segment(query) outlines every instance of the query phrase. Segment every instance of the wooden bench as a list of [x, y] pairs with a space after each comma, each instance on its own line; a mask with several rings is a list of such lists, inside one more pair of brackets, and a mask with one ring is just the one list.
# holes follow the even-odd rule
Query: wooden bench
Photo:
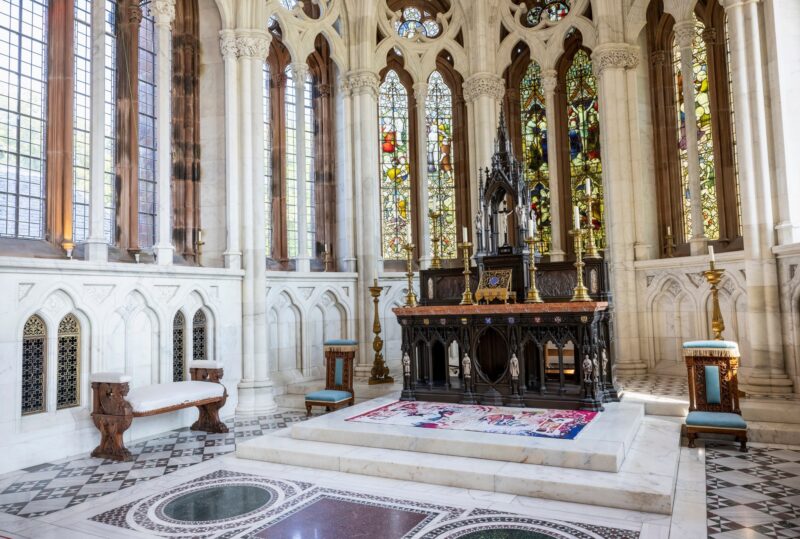
[[191, 380], [129, 388], [131, 377], [118, 372], [102, 372], [92, 374], [90, 378], [93, 394], [93, 407], [92, 418], [101, 435], [101, 442], [90, 455], [94, 457], [122, 461], [133, 460], [131, 455], [124, 445], [123, 434], [130, 426], [134, 417], [153, 416], [195, 406], [199, 411], [199, 418], [190, 428], [194, 430], [216, 433], [227, 433], [229, 428], [219, 419], [219, 411], [227, 401], [227, 391], [220, 381], [223, 375], [223, 368], [216, 361], [190, 361]]

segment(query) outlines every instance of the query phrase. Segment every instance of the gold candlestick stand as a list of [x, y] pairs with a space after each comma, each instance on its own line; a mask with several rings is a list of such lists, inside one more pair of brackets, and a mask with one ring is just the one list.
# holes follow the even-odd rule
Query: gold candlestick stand
[[543, 301], [536, 286], [535, 247], [538, 241], [532, 237], [528, 237], [525, 241], [529, 249], [529, 286], [525, 301], [525, 303], [543, 303]]
[[324, 266], [324, 271], [327, 272], [331, 272], [332, 270], [333, 259], [331, 253], [327, 251], [324, 254], [323, 260]]
[[674, 250], [676, 246], [674, 242], [674, 236], [670, 233], [665, 234], [665, 246], [666, 256], [670, 258], [674, 257]]
[[429, 216], [431, 220], [432, 230], [432, 236], [431, 240], [433, 245], [433, 257], [431, 261], [431, 269], [440, 269], [441, 267], [440, 247], [439, 243], [441, 240], [441, 233], [440, 219], [443, 213], [432, 210], [429, 211]]
[[573, 295], [570, 301], [575, 302], [581, 302], [592, 301], [584, 284], [583, 276], [583, 272], [585, 265], [583, 261], [583, 239], [587, 232], [578, 228], [569, 232], [574, 236], [576, 259], [575, 265], [576, 269], [576, 285], [573, 291]]
[[593, 259], [597, 259], [601, 258], [596, 246], [593, 223], [592, 220], [592, 207], [594, 199], [593, 195], [590, 193], [585, 195], [585, 199], [587, 204], [587, 229], [588, 233], [587, 238], [587, 242], [585, 258]]
[[470, 250], [473, 245], [470, 241], [457, 244], [459, 248], [463, 249], [464, 271], [463, 271], [465, 283], [465, 288], [460, 305], [473, 305], [474, 303], [473, 296], [471, 291], [470, 280], [471, 271], [470, 270]]
[[378, 286], [378, 282], [375, 278], [373, 286], [368, 288], [373, 299], [374, 307], [374, 312], [373, 331], [375, 335], [373, 342], [373, 348], [375, 355], [371, 371], [371, 375], [368, 381], [369, 385], [388, 383], [394, 383], [393, 378], [389, 376], [389, 370], [384, 361], [382, 353], [383, 342], [380, 336], [381, 330], [381, 326], [379, 316], [379, 297], [382, 291], [382, 287]]
[[405, 297], [406, 302], [404, 307], [417, 307], [417, 298], [413, 286], [413, 279], [414, 275], [412, 263], [412, 256], [415, 245], [411, 243], [406, 243], [403, 247], [407, 254], [407, 271], [406, 275], [407, 279], [407, 293]]
[[725, 328], [724, 321], [721, 312], [718, 295], [718, 285], [721, 281], [724, 270], [715, 268], [715, 264], [712, 260], [710, 263], [710, 269], [703, 272], [703, 275], [711, 286], [712, 300], [712, 330], [714, 340], [722, 340], [722, 334]]

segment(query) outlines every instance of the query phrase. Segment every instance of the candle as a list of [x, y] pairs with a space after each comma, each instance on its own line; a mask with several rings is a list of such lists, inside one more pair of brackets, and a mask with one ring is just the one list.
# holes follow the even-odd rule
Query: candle
[[712, 245], [709, 245], [708, 248], [708, 255], [709, 253], [711, 263], [714, 264], [715, 262], [715, 256], [714, 249]]
[[671, 233], [671, 226], [667, 225], [667, 235], [669, 236], [673, 235]]
[[324, 251], [327, 255], [330, 251], [330, 247], [328, 243], [325, 243], [324, 246]]
[[535, 234], [535, 223], [534, 219], [530, 218], [528, 221], [528, 234], [529, 238], [533, 239]]
[[377, 278], [374, 278], [373, 283], [373, 287], [378, 287], [378, 282]]
[[591, 196], [592, 191], [591, 190], [591, 182], [589, 177], [587, 177], [585, 181], [585, 191], [587, 196]]
[[575, 205], [573, 210], [574, 222], [574, 229], [576, 230], [580, 229], [580, 220], [579, 209], [577, 205]]
[[407, 229], [406, 234], [406, 243], [409, 245], [413, 244], [412, 243], [412, 235], [411, 228], [410, 225]]
[[463, 243], [467, 243], [468, 239], [468, 230], [466, 226], [463, 226], [462, 229], [462, 241]]

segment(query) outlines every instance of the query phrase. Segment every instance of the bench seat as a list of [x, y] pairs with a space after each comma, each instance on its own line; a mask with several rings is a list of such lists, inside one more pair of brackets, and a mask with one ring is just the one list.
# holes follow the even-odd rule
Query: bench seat
[[131, 406], [134, 416], [154, 415], [168, 411], [196, 405], [197, 402], [211, 399], [216, 400], [222, 397], [225, 391], [224, 385], [220, 384], [197, 381], [180, 381], [174, 382], [137, 387], [130, 389], [126, 399]]

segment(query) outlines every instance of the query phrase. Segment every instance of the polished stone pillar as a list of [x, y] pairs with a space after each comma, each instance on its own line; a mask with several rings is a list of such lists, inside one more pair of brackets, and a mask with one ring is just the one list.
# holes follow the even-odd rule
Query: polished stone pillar
[[238, 109], [238, 49], [234, 30], [222, 30], [220, 34], [220, 46], [224, 64], [225, 108], [225, 152], [226, 156], [225, 171], [226, 211], [226, 248], [223, 254], [225, 268], [238, 269], [242, 268], [242, 254], [240, 238], [240, 231], [239, 208], [240, 203], [239, 190], [239, 175], [238, 150], [239, 138], [237, 117]]
[[290, 65], [295, 92], [295, 118], [296, 132], [295, 136], [296, 146], [297, 207], [297, 237], [298, 245], [296, 261], [296, 272], [310, 272], [310, 261], [313, 255], [309, 251], [308, 241], [309, 231], [308, 217], [311, 205], [310, 200], [314, 193], [308, 193], [307, 176], [311, 171], [307, 171], [306, 154], [306, 145], [307, 141], [306, 124], [305, 95], [307, 82], [306, 78], [309, 72], [309, 68], [305, 62], [295, 62]]
[[770, 134], [767, 122], [769, 108], [767, 100], [763, 22], [758, 0], [723, 0], [728, 20], [729, 39], [731, 50], [731, 72], [735, 114], [744, 247], [748, 310], [747, 319], [751, 350], [743, 354], [741, 371], [745, 390], [760, 393], [780, 393], [791, 392], [792, 384], [786, 374], [783, 350], [777, 266], [772, 250], [777, 241], [774, 225], [777, 219], [769, 145]]
[[[561, 194], [562, 188], [558, 163], [558, 152], [551, 146], [548, 156], [548, 165], [550, 198], [551, 232], [550, 261], [563, 261], [565, 257], [564, 245], [562, 235], [562, 221]], [[547, 70], [542, 73], [542, 84], [545, 91], [545, 99], [547, 130], [550, 140], [557, 124], [557, 118], [558, 108], [556, 102], [555, 91], [557, 87], [557, 70]]]
[[356, 222], [354, 218], [355, 212], [355, 187], [353, 172], [353, 148], [356, 142], [352, 139], [353, 131], [353, 100], [349, 82], [340, 75], [334, 97], [336, 139], [336, 183], [337, 187], [336, 226], [335, 244], [333, 249], [336, 257], [336, 265], [339, 271], [348, 272], [356, 272], [355, 241]]
[[694, 19], [677, 22], [674, 28], [676, 39], [680, 49], [683, 97], [684, 101], [685, 133], [687, 148], [688, 174], [688, 182], [690, 194], [691, 236], [689, 240], [691, 254], [696, 255], [704, 254], [706, 249], [707, 241], [704, 230], [701, 199], [699, 155], [697, 130], [696, 101], [693, 71], [693, 42], [696, 35], [696, 24]]
[[174, 248], [171, 242], [172, 225], [171, 179], [172, 175], [171, 128], [171, 103], [172, 43], [171, 30], [175, 15], [175, 0], [152, 0], [149, 6], [150, 14], [154, 19], [157, 36], [157, 109], [158, 113], [156, 129], [157, 135], [157, 195], [158, 211], [157, 220], [157, 241], [153, 248], [157, 263], [161, 266], [172, 265]]
[[412, 223], [418, 234], [416, 235], [417, 251], [419, 258], [420, 269], [428, 269], [431, 264], [433, 253], [431, 237], [433, 224], [429, 216], [430, 208], [427, 175], [427, 151], [428, 135], [426, 127], [426, 101], [428, 93], [428, 82], [416, 82], [413, 87], [416, 106], [417, 136], [417, 159], [415, 175], [417, 179], [419, 208], [412, 212]]

